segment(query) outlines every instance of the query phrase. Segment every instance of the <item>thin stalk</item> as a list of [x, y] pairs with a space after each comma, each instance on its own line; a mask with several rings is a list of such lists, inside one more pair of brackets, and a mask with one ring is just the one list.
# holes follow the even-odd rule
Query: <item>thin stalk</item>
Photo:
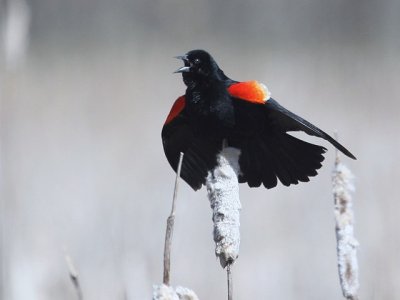
[[183, 158], [184, 154], [181, 152], [180, 154], [177, 172], [176, 171], [176, 176], [174, 189], [172, 205], [171, 212], [167, 220], [167, 225], [165, 238], [164, 253], [164, 262], [163, 283], [166, 285], [170, 286], [170, 269], [171, 251], [173, 231], [174, 225], [175, 215], [176, 203], [178, 191], [179, 180], [182, 166]]

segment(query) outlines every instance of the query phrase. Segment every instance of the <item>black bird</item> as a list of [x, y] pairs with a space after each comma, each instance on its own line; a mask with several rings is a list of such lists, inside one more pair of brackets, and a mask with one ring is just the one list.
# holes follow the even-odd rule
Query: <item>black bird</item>
[[178, 56], [185, 64], [174, 73], [182, 73], [184, 83], [187, 87], [185, 94], [175, 101], [162, 129], [162, 138], [165, 154], [172, 168], [176, 171], [180, 152], [185, 153], [181, 173], [181, 177], [195, 190], [200, 189], [205, 182], [207, 175], [217, 164], [216, 156], [222, 149], [223, 145], [240, 149], [239, 166], [240, 166], [239, 183], [247, 182], [250, 187], [258, 187], [262, 184], [267, 188], [276, 187], [278, 179], [285, 186], [309, 181], [309, 177], [317, 175], [317, 171], [321, 166], [326, 148], [303, 141], [286, 133], [292, 131], [303, 131], [308, 134], [325, 139], [350, 158], [357, 159], [347, 149], [326, 133], [302, 118], [287, 110], [271, 97], [267, 87], [256, 81], [238, 82], [227, 77], [210, 54], [203, 50], [193, 50], [182, 56]]

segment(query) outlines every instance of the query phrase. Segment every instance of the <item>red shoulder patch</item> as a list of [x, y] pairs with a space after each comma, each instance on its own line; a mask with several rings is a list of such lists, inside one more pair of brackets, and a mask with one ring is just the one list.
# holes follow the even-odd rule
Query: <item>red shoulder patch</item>
[[270, 98], [270, 93], [265, 85], [262, 84], [257, 81], [251, 81], [235, 83], [228, 87], [228, 91], [231, 96], [247, 101], [254, 103], [263, 104]]
[[185, 106], [185, 96], [180, 96], [174, 103], [170, 111], [164, 124], [166, 124], [170, 122], [178, 115], [179, 115], [184, 108]]

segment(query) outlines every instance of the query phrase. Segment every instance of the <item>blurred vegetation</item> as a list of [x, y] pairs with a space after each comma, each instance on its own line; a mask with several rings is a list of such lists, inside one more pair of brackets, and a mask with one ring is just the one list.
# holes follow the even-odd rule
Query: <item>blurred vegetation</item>
[[[0, 298], [10, 300], [41, 299], [72, 299], [74, 294], [64, 259], [65, 251], [70, 254], [77, 266], [85, 299], [150, 299], [152, 283], [161, 282], [165, 218], [169, 212], [174, 176], [163, 154], [160, 135], [161, 127], [173, 101], [185, 91], [179, 76], [171, 74], [179, 65], [172, 57], [194, 48], [203, 48], [210, 51], [227, 74], [238, 80], [257, 79], [266, 83], [276, 99], [288, 108], [310, 120], [327, 132], [338, 130], [341, 140], [359, 159], [348, 162], [356, 177], [357, 192], [355, 198], [356, 234], [360, 242], [360, 299], [400, 299], [398, 256], [400, 237], [397, 233], [400, 205], [396, 198], [397, 190], [395, 179], [400, 177], [400, 141], [398, 137], [400, 54], [400, 2], [396, 0], [333, 1], [323, 0], [216, 1], [102, 0], [33, 0], [28, 2], [31, 14], [28, 46], [24, 62], [11, 72], [4, 68], [4, 46], [2, 50], [0, 81], [1, 105], [1, 191], [2, 207], [0, 214], [2, 228]], [[334, 154], [330, 146], [323, 144], [329, 148], [325, 164], [319, 175], [309, 183], [287, 188], [280, 186], [272, 190], [252, 189], [242, 185], [241, 254], [235, 266], [235, 299], [339, 299], [341, 294], [337, 276], [333, 211], [330, 177]], [[201, 299], [220, 299], [225, 297], [225, 276], [214, 256], [211, 214], [204, 190], [196, 193], [182, 183], [174, 238], [172, 283], [192, 287]], [[3, 31], [6, 11], [12, 0], [0, 2], [0, 25]]]

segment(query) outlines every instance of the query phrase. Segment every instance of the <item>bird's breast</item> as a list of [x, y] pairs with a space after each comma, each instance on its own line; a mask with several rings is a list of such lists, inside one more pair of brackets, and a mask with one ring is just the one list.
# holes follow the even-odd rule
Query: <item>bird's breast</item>
[[195, 127], [208, 131], [212, 134], [214, 132], [220, 133], [225, 131], [234, 127], [235, 121], [234, 107], [230, 98], [229, 95], [222, 93], [206, 91], [194, 91], [187, 95], [187, 111], [189, 115], [189, 119]]

